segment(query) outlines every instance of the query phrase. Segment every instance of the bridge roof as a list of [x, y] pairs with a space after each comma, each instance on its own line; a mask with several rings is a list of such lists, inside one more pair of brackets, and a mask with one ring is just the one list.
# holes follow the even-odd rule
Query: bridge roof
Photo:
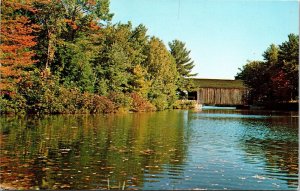
[[218, 79], [207, 79], [195, 78], [191, 78], [194, 82], [195, 86], [201, 88], [233, 88], [242, 89], [246, 88], [242, 80], [236, 80]]

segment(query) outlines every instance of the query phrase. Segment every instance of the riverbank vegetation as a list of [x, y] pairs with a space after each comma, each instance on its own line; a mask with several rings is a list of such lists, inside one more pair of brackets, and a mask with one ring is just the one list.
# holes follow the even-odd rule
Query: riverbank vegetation
[[299, 72], [298, 68], [299, 66], [299, 36], [294, 34], [288, 35], [288, 40], [279, 45], [271, 44], [263, 54], [264, 61], [250, 61], [240, 69], [240, 72], [236, 75], [236, 79], [240, 79], [244, 81], [245, 85], [249, 88], [249, 93], [247, 97], [249, 104], [260, 105], [265, 106], [269, 108], [288, 106], [294, 103], [297, 104], [299, 97]]
[[1, 66], [0, 70], [1, 76], [1, 96], [0, 101], [1, 113], [108, 113], [118, 111], [151, 111], [171, 108], [183, 91], [194, 87], [186, 78], [195, 75], [190, 73], [194, 65], [189, 56], [189, 52], [182, 41], [176, 40], [169, 43], [168, 49], [160, 38], [147, 35], [147, 28], [142, 24], [134, 28], [130, 22], [114, 24], [111, 22], [113, 15], [109, 10], [109, 0], [28, 0], [24, 1], [18, 0], [3, 0], [1, 6], [2, 13], [1, 26]]

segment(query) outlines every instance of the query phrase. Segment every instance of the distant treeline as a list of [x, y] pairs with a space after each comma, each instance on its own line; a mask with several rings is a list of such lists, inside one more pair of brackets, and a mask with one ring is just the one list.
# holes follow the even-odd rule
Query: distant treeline
[[240, 69], [240, 72], [236, 75], [236, 79], [240, 79], [244, 81], [245, 85], [249, 88], [249, 94], [247, 98], [249, 103], [250, 104], [266, 106], [270, 108], [275, 108], [288, 106], [293, 103], [297, 103], [299, 98], [299, 88], [298, 90], [299, 82], [299, 36], [294, 34], [288, 35], [288, 40], [277, 46], [278, 45], [271, 44], [263, 54], [264, 61], [250, 61]]
[[108, 113], [118, 111], [144, 111], [163, 110], [172, 107], [182, 92], [184, 90], [192, 88], [192, 84], [185, 78], [195, 75], [190, 72], [194, 66], [189, 56], [190, 51], [186, 49], [185, 43], [175, 40], [169, 43], [169, 48], [157, 37], [147, 35], [147, 29], [142, 24], [134, 28], [130, 22], [126, 24], [119, 23], [115, 24], [111, 23], [113, 15], [109, 9], [109, 0], [2, 0], [1, 7], [1, 39], [0, 50], [1, 68], [0, 66], [1, 81], [0, 85], [1, 91], [0, 103], [1, 113]]

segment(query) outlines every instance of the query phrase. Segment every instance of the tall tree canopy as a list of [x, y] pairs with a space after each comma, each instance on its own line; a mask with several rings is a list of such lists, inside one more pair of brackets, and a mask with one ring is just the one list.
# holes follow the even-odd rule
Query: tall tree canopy
[[147, 68], [147, 72], [150, 74], [149, 79], [151, 82], [151, 88], [149, 93], [150, 97], [154, 102], [156, 106], [160, 109], [164, 109], [169, 107], [172, 102], [174, 102], [176, 98], [177, 81], [179, 76], [176, 68], [176, 64], [174, 59], [168, 51], [162, 41], [157, 38], [152, 37], [149, 43], [147, 53], [148, 53], [147, 57], [147, 61], [145, 63], [145, 67]]
[[10, 0], [3, 0], [1, 4], [1, 31], [0, 36], [1, 40], [0, 49], [0, 59], [1, 64], [0, 71], [1, 76], [0, 89], [9, 89], [15, 81], [17, 79], [21, 76], [21, 73], [27, 68], [25, 67], [31, 66], [35, 62], [32, 58], [35, 54], [31, 48], [37, 44], [34, 33], [38, 30], [38, 25], [31, 22], [28, 15], [37, 11], [32, 5], [32, 1]]
[[[1, 52], [1, 90], [11, 79], [20, 79], [17, 83], [13, 84], [14, 94], [0, 95], [0, 105], [6, 111], [18, 111], [23, 109], [28, 112], [42, 111], [47, 113], [108, 112], [125, 108], [140, 111], [171, 108], [178, 97], [176, 90], [183, 86], [184, 82], [188, 82], [186, 78], [195, 75], [190, 73], [194, 65], [189, 56], [190, 51], [185, 48], [185, 44], [177, 40], [170, 44], [171, 51], [169, 51], [163, 42], [157, 37], [150, 37], [147, 33], [147, 28], [142, 24], [134, 28], [130, 22], [124, 24], [120, 23], [112, 24], [111, 22], [113, 15], [109, 9], [109, 0], [4, 0], [1, 6], [2, 10]], [[27, 75], [20, 75], [26, 71]]]
[[249, 99], [250, 103], [256, 103], [269, 104], [281, 102], [287, 102], [299, 99], [298, 98], [299, 92], [298, 88], [299, 82], [298, 72], [299, 62], [299, 36], [293, 34], [288, 35], [288, 40], [277, 46], [273, 44], [263, 53], [264, 61], [249, 61], [240, 71], [236, 76], [236, 79], [242, 79], [246, 85], [250, 88]]
[[177, 82], [177, 87], [178, 85], [177, 91], [181, 98], [182, 96], [183, 98], [187, 96], [184, 92], [187, 91], [191, 91], [194, 87], [194, 85], [191, 80], [188, 79], [188, 77], [196, 76], [198, 74], [193, 74], [191, 73], [193, 68], [194, 68], [194, 61], [192, 61], [189, 55], [191, 51], [186, 48], [184, 42], [177, 40], [173, 40], [173, 41], [169, 43], [170, 52], [173, 57], [175, 61], [177, 70], [179, 74], [179, 79]]
[[192, 74], [191, 72], [194, 66], [194, 61], [192, 61], [189, 55], [191, 51], [186, 48], [184, 43], [182, 41], [178, 40], [173, 40], [173, 41], [169, 43], [170, 51], [175, 60], [176, 66], [179, 73], [182, 77], [190, 77], [198, 75], [196, 74]]

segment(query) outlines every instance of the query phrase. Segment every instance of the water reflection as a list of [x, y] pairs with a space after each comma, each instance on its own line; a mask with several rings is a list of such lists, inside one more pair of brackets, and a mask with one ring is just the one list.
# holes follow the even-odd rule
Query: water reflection
[[[141, 188], [145, 182], [157, 179], [153, 174], [159, 174], [162, 170], [162, 165], [181, 165], [185, 159], [186, 151], [184, 132], [183, 117], [181, 113], [165, 113], [155, 113], [106, 116], [48, 116], [43, 119], [25, 118], [11, 118], [7, 117], [1, 118], [1, 167], [2, 183], [8, 182], [15, 186], [28, 189], [37, 187], [45, 189], [49, 188], [56, 189], [66, 188], [71, 189], [82, 189], [99, 188], [104, 189], [109, 187], [118, 188], [123, 185], [127, 188]], [[175, 176], [179, 176], [183, 171], [179, 168], [173, 173], [170, 167], [170, 172]], [[143, 174], [150, 174], [149, 178]]]
[[287, 118], [280, 116], [278, 117], [273, 117], [261, 122], [249, 121], [243, 121], [244, 125], [248, 127], [240, 141], [241, 141], [241, 148], [247, 153], [245, 156], [245, 161], [248, 163], [255, 163], [260, 160], [258, 158], [266, 163], [264, 166], [266, 176], [271, 177], [275, 176], [283, 180], [287, 181], [288, 185], [292, 188], [297, 187], [298, 183], [298, 118]]
[[150, 113], [140, 113], [102, 116], [70, 115], [46, 116], [41, 119], [33, 116], [21, 117], [0, 117], [1, 132], [0, 136], [1, 150], [0, 163], [1, 183], [7, 183], [16, 188], [27, 189], [122, 189], [123, 185], [125, 189], [296, 189], [298, 182], [298, 114], [283, 112], [264, 112], [236, 110], [221, 110], [209, 109], [201, 112], [187, 111], [170, 111]]

